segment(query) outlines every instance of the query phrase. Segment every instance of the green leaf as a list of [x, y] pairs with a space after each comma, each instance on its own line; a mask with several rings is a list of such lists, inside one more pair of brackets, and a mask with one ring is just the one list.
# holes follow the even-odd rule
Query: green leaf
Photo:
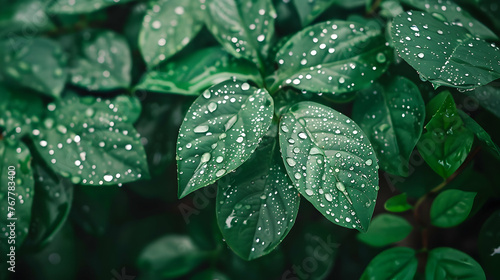
[[5, 80], [12, 83], [17, 83], [17, 85], [29, 88], [52, 97], [59, 97], [65, 85], [67, 76], [66, 63], [66, 58], [60, 45], [56, 42], [49, 39], [37, 37], [28, 39], [24, 37], [12, 37], [0, 41], [0, 58], [4, 61], [0, 70], [0, 80]]
[[275, 60], [279, 67], [276, 73], [270, 78], [268, 84], [274, 83], [272, 87], [274, 91], [280, 86], [290, 86], [302, 90], [326, 93], [334, 96], [353, 91], [363, 89], [372, 85], [373, 81], [385, 72], [392, 59], [392, 50], [388, 47], [380, 29], [354, 22], [337, 20], [324, 22], [308, 27], [291, 37], [277, 53]]
[[478, 251], [481, 258], [482, 262], [481, 262], [485, 269], [492, 277], [499, 278], [500, 276], [500, 271], [498, 268], [498, 264], [500, 260], [500, 210], [495, 210], [483, 224], [479, 234], [478, 243]]
[[[246, 260], [251, 260], [267, 254], [276, 248], [286, 236], [294, 224], [298, 212], [300, 200], [297, 192], [293, 187], [287, 175], [278, 151], [275, 136], [265, 137], [263, 141], [248, 160], [235, 171], [222, 178], [218, 184], [217, 201], [216, 205], [218, 224], [224, 238], [227, 243], [237, 255]], [[276, 133], [275, 128], [270, 131]]]
[[105, 30], [100, 32], [96, 31], [92, 32], [86, 31], [79, 36], [78, 45], [80, 48], [80, 53], [71, 61], [70, 78], [71, 83], [91, 91], [104, 90], [111, 90], [121, 88], [129, 88], [131, 80], [131, 72], [132, 62], [130, 49], [125, 39], [120, 35], [111, 31]]
[[429, 13], [438, 19], [451, 24], [465, 28], [472, 34], [486, 40], [499, 40], [498, 36], [489, 29], [460, 6], [454, 2], [449, 0], [402, 0], [401, 2], [412, 7]]
[[191, 41], [202, 28], [203, 22], [200, 18], [200, 1], [168, 0], [159, 0], [152, 2], [144, 17], [141, 30], [139, 34], [139, 46], [143, 57], [148, 67], [151, 68], [170, 57], [179, 51]]
[[2, 3], [2, 8], [0, 11], [0, 36], [6, 35], [12, 32], [29, 32], [31, 36], [33, 31], [37, 32], [46, 31], [55, 27], [48, 16], [45, 12], [45, 4], [43, 1], [33, 0], [18, 0], [16, 1], [6, 1]]
[[430, 210], [431, 223], [436, 226], [446, 228], [456, 226], [466, 220], [472, 208], [476, 194], [475, 192], [467, 192], [454, 189], [446, 190], [439, 194], [433, 202]]
[[127, 115], [131, 107], [129, 98], [125, 96], [119, 96], [112, 100], [89, 97], [80, 98], [70, 92], [64, 99], [48, 105], [48, 115], [38, 129], [34, 130], [32, 136], [37, 150], [49, 167], [64, 177], [70, 177], [73, 183], [87, 185], [112, 185], [134, 181], [143, 177], [148, 179], [149, 175], [144, 149], [140, 141], [140, 137], [131, 123], [139, 114], [133, 113], [131, 119]]
[[384, 207], [387, 211], [396, 212], [404, 212], [414, 208], [407, 201], [407, 197], [406, 193], [402, 193], [402, 194], [397, 195], [390, 198], [385, 202]]
[[359, 7], [364, 5], [366, 1], [364, 0], [309, 0], [305, 1], [299, 0], [293, 0], [293, 2], [299, 15], [302, 26], [306, 26], [312, 22], [332, 5], [339, 6], [346, 9], [350, 9]]
[[262, 85], [262, 79], [258, 70], [254, 64], [244, 59], [237, 59], [219, 47], [210, 47], [198, 51], [186, 57], [177, 57], [167, 64], [159, 66], [155, 70], [149, 71], [144, 75], [140, 83], [136, 86], [136, 90], [146, 90], [156, 92], [198, 96], [200, 92], [216, 84], [234, 77], [239, 80], [251, 80]]
[[43, 247], [52, 241], [54, 237], [62, 227], [68, 218], [71, 208], [73, 197], [73, 184], [67, 180], [51, 172], [47, 167], [40, 164], [36, 164], [33, 166], [35, 182], [35, 191], [36, 195], [33, 202], [31, 223], [28, 237], [25, 241], [25, 246], [39, 248]]
[[206, 5], [207, 11], [207, 18], [206, 23], [208, 28], [214, 36], [224, 47], [229, 52], [238, 58], [243, 57], [252, 61], [262, 69], [264, 66], [264, 60], [266, 57], [274, 38], [274, 21], [277, 16], [271, 0], [208, 0]]
[[270, 125], [274, 108], [272, 99], [265, 89], [261, 89], [251, 86], [247, 83], [234, 80], [221, 83], [210, 88], [197, 98], [187, 113], [180, 129], [177, 145], [177, 154], [179, 197], [181, 198], [198, 189], [213, 183], [245, 162], [256, 148], [261, 139], [265, 134]]
[[0, 247], [5, 254], [11, 253], [11, 246], [19, 248], [23, 243], [27, 235], [32, 215], [31, 213], [34, 193], [34, 185], [33, 176], [31, 168], [31, 155], [28, 147], [24, 144], [19, 142], [6, 140], [0, 140], [0, 210], [3, 214], [1, 215], [0, 224], [2, 231], [0, 235]]
[[78, 14], [89, 13], [114, 5], [126, 3], [133, 0], [75, 0], [71, 1], [53, 0], [47, 11], [53, 14]]
[[[428, 111], [427, 116], [432, 116], [430, 120], [425, 127], [426, 131], [422, 135], [417, 146], [421, 155], [430, 167], [443, 178], [447, 178], [455, 172], [465, 160], [472, 147], [474, 137], [473, 133], [464, 126], [462, 120], [458, 114], [453, 98], [449, 92], [445, 91], [433, 98], [427, 107]], [[434, 108], [438, 108], [436, 112]]]
[[369, 141], [360, 128], [350, 119], [344, 115], [328, 107], [312, 102], [301, 102], [294, 105], [281, 117], [280, 126], [280, 146], [282, 155], [288, 174], [297, 190], [318, 210], [330, 221], [344, 227], [355, 228], [364, 233], [367, 229], [374, 209], [378, 188], [378, 170], [377, 159]]
[[137, 261], [137, 265], [142, 274], [141, 279], [162, 279], [179, 277], [186, 274], [198, 266], [207, 256], [207, 252], [201, 251], [188, 236], [178, 235], [166, 235], [152, 242], [147, 246], [143, 250], [140, 254]]
[[500, 88], [487, 85], [477, 88], [472, 91], [468, 91], [466, 94], [471, 97], [475, 100], [484, 108], [490, 112], [497, 117], [500, 118]]
[[484, 272], [480, 265], [470, 256], [456, 249], [444, 247], [434, 249], [429, 252], [427, 263], [425, 271], [426, 280], [456, 279], [471, 280], [481, 280], [486, 279]]
[[422, 79], [430, 81], [434, 87], [447, 86], [464, 89], [472, 89], [488, 83], [500, 77], [500, 65], [495, 58], [500, 56], [500, 49], [494, 45], [478, 38], [475, 38], [462, 27], [441, 21], [427, 13], [410, 11], [405, 14], [400, 15], [393, 20], [392, 38], [396, 49], [401, 57], [419, 73]]
[[211, 270], [206, 270], [195, 275], [191, 278], [189, 279], [194, 280], [215, 280], [213, 279], [220, 280], [230, 280], [230, 278], [224, 274], [216, 270], [213, 270], [209, 269]]
[[483, 143], [490, 152], [498, 158], [500, 159], [500, 149], [493, 141], [488, 133], [473, 119], [463, 111], [462, 110], [458, 110], [458, 112], [461, 118], [464, 123], [465, 127], [475, 134], [478, 139]]
[[13, 93], [8, 89], [4, 87], [0, 83], [0, 130], [3, 130], [7, 138], [9, 134], [14, 135], [19, 139], [31, 131], [33, 125], [39, 121], [42, 114], [43, 106], [41, 98], [37, 95], [29, 92], [19, 92]]
[[422, 133], [425, 114], [425, 105], [417, 86], [409, 80], [401, 76], [397, 76], [388, 82], [378, 83], [372, 87], [359, 93], [357, 98], [354, 103], [353, 109], [352, 118], [368, 136], [377, 155], [381, 169], [393, 174], [401, 176], [409, 176], [409, 170], [408, 164], [410, 156], [418, 141]]
[[357, 238], [361, 241], [371, 246], [378, 247], [383, 247], [402, 240], [407, 237], [413, 228], [411, 224], [407, 222], [404, 218], [391, 214], [380, 214], [373, 219], [366, 233], [358, 233]]
[[396, 247], [384, 251], [371, 260], [360, 279], [363, 280], [384, 280], [388, 279], [409, 280], [413, 280], [417, 270], [418, 262], [416, 255], [415, 250], [405, 247]]

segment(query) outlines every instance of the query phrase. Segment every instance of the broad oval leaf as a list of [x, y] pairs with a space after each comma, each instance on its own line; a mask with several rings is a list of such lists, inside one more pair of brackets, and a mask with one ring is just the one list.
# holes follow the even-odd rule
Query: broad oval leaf
[[133, 0], [78, 0], [68, 1], [54, 0], [47, 9], [48, 12], [54, 14], [78, 14], [89, 13], [114, 5], [126, 3]]
[[275, 89], [280, 86], [291, 86], [301, 90], [339, 95], [344, 93], [362, 89], [371, 85], [375, 79], [385, 72], [392, 59], [392, 49], [386, 45], [386, 41], [380, 29], [371, 27], [352, 21], [338, 21], [323, 22], [304, 29], [290, 38], [278, 52], [275, 59], [280, 69], [269, 80], [275, 84], [271, 87]]
[[376, 256], [368, 265], [360, 279], [363, 280], [384, 280], [388, 279], [409, 280], [413, 280], [417, 270], [418, 262], [415, 250], [405, 247], [396, 247], [384, 251]]
[[500, 88], [488, 85], [477, 88], [472, 91], [468, 91], [466, 94], [472, 98], [480, 104], [484, 108], [490, 112], [497, 117], [500, 118]]
[[136, 86], [136, 90], [146, 90], [156, 92], [198, 96], [201, 92], [209, 87], [233, 77], [239, 80], [251, 80], [262, 85], [262, 79], [258, 70], [254, 64], [244, 59], [237, 59], [219, 47], [210, 47], [198, 51], [187, 57], [181, 57], [175, 58], [166, 65], [162, 65], [144, 75], [140, 83]]
[[459, 115], [453, 98], [449, 92], [445, 91], [433, 98], [427, 105], [427, 117], [432, 116], [425, 127], [426, 131], [422, 135], [417, 146], [419, 152], [430, 167], [443, 178], [447, 178], [455, 172], [465, 160], [472, 147], [474, 136], [472, 132], [464, 126], [462, 120]]
[[439, 194], [433, 202], [431, 208], [430, 213], [431, 223], [436, 226], [446, 228], [458, 225], [466, 220], [472, 208], [476, 194], [475, 192], [467, 192], [454, 189], [446, 190]]
[[408, 164], [410, 156], [418, 141], [422, 133], [425, 116], [425, 105], [417, 86], [409, 80], [401, 76], [397, 76], [387, 83], [381, 83], [359, 93], [353, 107], [352, 119], [359, 125], [368, 136], [377, 155], [381, 169], [393, 174], [401, 176], [408, 176], [409, 172]]
[[[292, 228], [298, 212], [300, 199], [290, 180], [287, 175], [277, 148], [276, 137], [272, 136], [265, 138], [249, 159], [232, 173], [219, 180], [217, 196], [217, 218], [219, 227], [225, 240], [235, 253], [244, 259], [250, 260], [260, 257], [269, 253], [278, 246]], [[276, 130], [271, 128], [271, 132], [276, 133]]]
[[251, 86], [245, 82], [233, 80], [223, 82], [208, 89], [194, 101], [186, 115], [180, 129], [177, 144], [177, 154], [179, 197], [181, 198], [198, 189], [213, 183], [245, 162], [256, 148], [269, 127], [272, 119], [274, 107], [272, 98], [265, 89], [261, 89]]
[[482, 267], [472, 257], [461, 251], [451, 248], [443, 247], [433, 249], [429, 253], [427, 263], [425, 270], [425, 279], [430, 280], [460, 279], [467, 280], [485, 280], [486, 278]]
[[2, 8], [0, 11], [0, 36], [2, 37], [12, 32], [26, 32], [29, 30], [31, 36], [34, 28], [38, 32], [42, 32], [54, 28], [54, 26], [45, 10], [45, 4], [43, 1], [33, 0], [20, 0], [16, 1], [2, 1]]
[[196, 0], [184, 1], [186, 0], [159, 0], [152, 2], [144, 17], [139, 35], [139, 44], [140, 50], [145, 61], [149, 68], [156, 66], [161, 62], [167, 59], [179, 51], [191, 41], [202, 28], [203, 22], [200, 18], [200, 2]]
[[500, 65], [496, 58], [500, 56], [500, 49], [492, 44], [473, 36], [462, 27], [441, 21], [426, 13], [410, 11], [405, 14], [400, 15], [393, 20], [392, 38], [396, 49], [401, 57], [419, 73], [422, 79], [430, 81], [436, 88], [443, 85], [457, 88], [470, 89], [484, 85], [500, 77]]
[[491, 274], [493, 277], [500, 278], [500, 271], [498, 268], [498, 264], [500, 260], [500, 210], [495, 210], [484, 223], [481, 228], [479, 235], [478, 242], [478, 251], [482, 261], [481, 263], [487, 272]]
[[378, 190], [378, 170], [377, 159], [369, 141], [360, 128], [350, 119], [344, 115], [328, 107], [312, 102], [300, 102], [291, 107], [288, 112], [282, 115], [280, 123], [280, 145], [282, 156], [289, 176], [292, 180], [296, 189], [317, 209], [329, 220], [335, 224], [365, 232], [368, 228], [375, 204]]
[[471, 117], [461, 110], [457, 110], [466, 128], [473, 132], [476, 136], [491, 154], [500, 159], [500, 149], [493, 141], [488, 133]]
[[366, 1], [364, 0], [309, 0], [305, 1], [301, 0], [292, 0], [295, 6], [301, 21], [302, 26], [306, 26], [312, 22], [326, 10], [333, 5], [339, 6], [348, 9], [353, 8], [360, 7], [364, 5]]
[[411, 224], [403, 218], [392, 214], [380, 214], [373, 219], [366, 233], [358, 233], [357, 238], [361, 241], [369, 245], [376, 247], [383, 247], [402, 240], [408, 236], [413, 228]]
[[137, 265], [141, 274], [141, 279], [162, 279], [179, 277], [186, 274], [198, 266], [202, 261], [208, 257], [207, 253], [198, 248], [190, 237], [181, 235], [166, 235], [152, 242], [143, 249], [138, 258]]
[[271, 0], [208, 0], [206, 5], [207, 11], [207, 16], [206, 23], [208, 28], [225, 49], [236, 57], [243, 57], [252, 61], [262, 69], [264, 66], [264, 62], [274, 37], [274, 21], [277, 16]]
[[129, 88], [131, 80], [131, 73], [132, 63], [131, 52], [125, 39], [117, 33], [107, 30], [103, 31], [86, 31], [79, 36], [78, 44], [80, 48], [79, 54], [74, 57], [71, 62], [70, 75], [70, 80], [72, 84], [85, 88], [91, 91], [102, 90], [111, 90], [121, 88]]
[[4, 80], [8, 82], [16, 83], [21, 86], [33, 89], [43, 94], [55, 97], [59, 97], [63, 89], [66, 82], [67, 76], [66, 64], [67, 60], [62, 48], [57, 42], [49, 39], [37, 37], [28, 39], [24, 37], [11, 37], [0, 41], [0, 56], [3, 60], [2, 67], [0, 67], [0, 80]]
[[[112, 100], [89, 97], [80, 98], [69, 92], [64, 99], [48, 105], [48, 115], [32, 133], [32, 137], [36, 148], [47, 165], [57, 173], [70, 178], [73, 183], [87, 185], [114, 185], [138, 180], [142, 177], [148, 178], [149, 174], [145, 152], [140, 140], [140, 136], [131, 123], [138, 116], [130, 108], [125, 96], [120, 96]], [[126, 115], [132, 113], [132, 118]]]
[[51, 242], [54, 237], [62, 227], [68, 218], [71, 208], [73, 197], [73, 189], [74, 185], [68, 180], [57, 175], [41, 164], [36, 164], [33, 166], [35, 182], [35, 191], [36, 195], [33, 202], [32, 209], [32, 217], [28, 237], [25, 241], [25, 246], [35, 248], [42, 248], [46, 245]]
[[394, 212], [404, 212], [413, 208], [414, 207], [407, 202], [407, 197], [406, 193], [402, 193], [402, 194], [397, 195], [390, 198], [385, 202], [384, 207], [387, 211]]
[[402, 0], [401, 2], [417, 9], [430, 13], [436, 18], [467, 29], [470, 33], [486, 40], [499, 40], [498, 36], [489, 29], [460, 6], [453, 1], [449, 0]]
[[32, 213], [32, 206], [34, 194], [34, 184], [33, 175], [31, 167], [31, 155], [27, 146], [20, 142], [5, 139], [0, 141], [0, 211], [5, 214], [1, 215], [0, 224], [1, 229], [0, 240], [0, 247], [5, 254], [11, 253], [10, 247], [14, 246], [18, 249], [23, 243], [28, 234]]

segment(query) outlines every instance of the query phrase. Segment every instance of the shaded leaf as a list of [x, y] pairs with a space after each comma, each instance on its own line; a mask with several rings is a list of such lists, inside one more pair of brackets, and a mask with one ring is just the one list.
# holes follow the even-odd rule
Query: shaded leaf
[[454, 189], [442, 191], [435, 199], [432, 204], [430, 213], [431, 223], [436, 226], [446, 228], [458, 225], [465, 221], [469, 214], [472, 208], [476, 194], [475, 192], [467, 192]]
[[11, 1], [2, 3], [2, 8], [0, 11], [0, 36], [6, 35], [11, 32], [16, 32], [30, 30], [30, 31], [35, 30], [36, 32], [45, 31], [54, 28], [54, 26], [49, 17], [45, 12], [45, 5], [44, 1], [34, 0], [18, 0], [16, 1]]
[[47, 10], [49, 13], [58, 14], [80, 14], [93, 12], [113, 5], [121, 4], [126, 3], [133, 0], [75, 0], [71, 1], [59, 0], [53, 0], [49, 6]]
[[281, 117], [280, 126], [280, 145], [282, 156], [288, 174], [297, 190], [318, 210], [329, 220], [334, 223], [345, 227], [358, 229], [364, 233], [367, 229], [374, 209], [378, 188], [378, 169], [377, 160], [368, 139], [357, 125], [350, 119], [344, 115], [328, 107], [312, 102], [301, 102], [294, 105]]
[[384, 280], [389, 279], [408, 280], [412, 280], [416, 274], [418, 263], [415, 250], [405, 247], [396, 247], [384, 251], [376, 256], [368, 265], [360, 279], [363, 280]]
[[[221, 179], [218, 184], [217, 201], [216, 205], [218, 224], [225, 240], [235, 253], [244, 259], [251, 260], [267, 254], [276, 248], [286, 236], [294, 224], [299, 207], [300, 200], [297, 191], [293, 188], [280, 158], [275, 135], [269, 137], [265, 137], [263, 141], [247, 161], [233, 172]], [[270, 131], [276, 133], [275, 128]]]
[[429, 253], [425, 272], [426, 280], [456, 279], [471, 280], [481, 280], [486, 279], [484, 272], [480, 265], [470, 256], [456, 249], [446, 247], [434, 248]]
[[405, 14], [400, 15], [393, 20], [392, 38], [396, 49], [401, 57], [419, 73], [422, 79], [430, 81], [436, 88], [443, 85], [457, 88], [470, 89], [484, 85], [500, 77], [500, 65], [495, 58], [500, 56], [500, 49], [492, 44], [473, 36], [462, 27], [441, 21], [427, 13], [410, 11]]
[[463, 121], [466, 128], [467, 128], [476, 135], [476, 136], [486, 147], [493, 155], [500, 159], [500, 149], [493, 141], [488, 133], [473, 119], [463, 111], [462, 110], [458, 110], [458, 112]]
[[359, 125], [368, 136], [377, 155], [381, 169], [393, 174], [401, 176], [409, 176], [409, 170], [408, 164], [410, 156], [418, 141], [422, 133], [425, 114], [425, 105], [417, 86], [409, 80], [401, 76], [397, 76], [387, 83], [385, 81], [359, 93], [357, 98], [354, 103], [352, 117]]
[[488, 86], [483, 86], [467, 92], [467, 95], [473, 98], [484, 108], [493, 114], [500, 119], [500, 88], [495, 87], [486, 85]]
[[141, 30], [139, 36], [139, 45], [143, 58], [150, 69], [154, 66], [167, 59], [179, 51], [191, 41], [201, 29], [204, 22], [200, 20], [199, 1], [169, 0], [160, 0], [155, 2], [152, 2], [144, 17]]
[[394, 212], [404, 212], [414, 208], [407, 201], [407, 197], [406, 193], [402, 193], [402, 194], [397, 195], [390, 198], [385, 202], [384, 207], [387, 211]]
[[180, 129], [177, 144], [177, 154], [179, 197], [181, 198], [198, 189], [213, 183], [245, 162], [257, 147], [260, 140], [265, 134], [272, 120], [273, 107], [273, 100], [266, 90], [251, 86], [247, 83], [234, 80], [221, 83], [208, 89], [195, 100], [186, 115]]
[[206, 5], [207, 9], [207, 19], [206, 23], [208, 28], [225, 49], [236, 57], [243, 57], [252, 61], [262, 69], [264, 66], [264, 60], [266, 57], [274, 38], [274, 21], [277, 16], [271, 0], [208, 0]]
[[174, 59], [165, 65], [161, 65], [153, 70], [146, 73], [143, 77], [140, 83], [136, 86], [136, 90], [146, 90], [156, 92], [198, 96], [201, 92], [209, 87], [233, 77], [239, 80], [251, 80], [262, 85], [262, 79], [258, 69], [250, 62], [244, 59], [236, 59], [225, 51], [218, 47], [210, 47], [198, 51], [186, 57], [179, 57]]
[[380, 214], [373, 219], [366, 233], [358, 233], [357, 238], [361, 241], [371, 246], [378, 247], [383, 247], [402, 240], [407, 237], [413, 228], [404, 218], [391, 214]]
[[461, 165], [465, 160], [472, 147], [474, 137], [473, 133], [464, 126], [456, 108], [453, 98], [449, 92], [445, 91], [434, 97], [427, 106], [427, 116], [432, 116], [430, 120], [425, 127], [426, 131], [422, 135], [417, 146], [421, 155], [430, 167], [443, 178], [447, 178], [453, 174]]
[[481, 263], [484, 267], [486, 271], [496, 278], [500, 278], [500, 271], [498, 268], [498, 264], [500, 260], [500, 210], [496, 210], [496, 211], [492, 213], [482, 226], [479, 234], [478, 243], [478, 250], [482, 261]]
[[43, 94], [55, 97], [59, 97], [65, 85], [67, 76], [66, 63], [66, 57], [60, 45], [56, 42], [49, 39], [37, 37], [28, 39], [24, 37], [10, 37], [0, 41], [0, 58], [4, 61], [0, 70], [0, 80], [5, 80], [12, 83], [17, 83], [17, 85], [33, 89]]
[[121, 88], [125, 88], [130, 87], [132, 62], [130, 49], [125, 39], [120, 35], [114, 32], [105, 30], [107, 31], [95, 31], [91, 32], [87, 31], [81, 34], [77, 43], [80, 49], [80, 53], [71, 60], [70, 79], [72, 84], [85, 88], [92, 91], [101, 90], [111, 90]]
[[89, 97], [80, 98], [70, 92], [64, 99], [48, 105], [48, 115], [32, 136], [37, 150], [49, 167], [64, 177], [69, 177], [73, 183], [88, 185], [113, 185], [137, 180], [142, 177], [149, 178], [149, 173], [145, 153], [138, 134], [130, 121], [134, 121], [139, 114], [133, 113], [129, 119], [131, 100], [125, 96], [120, 96], [112, 100]]
[[308, 27], [291, 37], [283, 47], [278, 51], [275, 60], [279, 67], [274, 76], [268, 78], [268, 84], [273, 83], [271, 91], [275, 91], [280, 86], [290, 86], [302, 90], [325, 93], [334, 96], [353, 91], [363, 89], [371, 85], [375, 79], [385, 72], [392, 58], [392, 50], [388, 47], [379, 27], [370, 27], [356, 22], [336, 20], [324, 22]]

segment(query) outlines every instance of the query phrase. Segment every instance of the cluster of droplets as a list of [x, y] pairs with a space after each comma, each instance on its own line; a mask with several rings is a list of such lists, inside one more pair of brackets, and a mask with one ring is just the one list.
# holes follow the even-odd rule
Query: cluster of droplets
[[282, 152], [288, 172], [298, 190], [324, 215], [330, 220], [341, 225], [353, 228], [363, 228], [362, 223], [356, 213], [356, 209], [373, 209], [378, 187], [378, 168], [373, 150], [370, 144], [359, 127], [350, 119], [328, 108], [312, 103], [304, 102], [283, 116], [280, 126], [280, 140]]
[[74, 184], [86, 184], [93, 185], [116, 184], [141, 178], [143, 173], [147, 171], [145, 166], [146, 158], [139, 140], [140, 136], [135, 130], [131, 124], [126, 123], [124, 119], [119, 113], [119, 106], [108, 99], [103, 100], [99, 98], [93, 99], [94, 103], [89, 106], [81, 103], [78, 97], [72, 95], [58, 104], [52, 103], [48, 104], [47, 109], [53, 114], [42, 121], [42, 125], [31, 132], [35, 139], [36, 147], [40, 152], [45, 161], [65, 177], [69, 177]]
[[258, 151], [248, 162], [252, 164], [259, 163], [264, 159], [274, 164], [268, 169], [258, 169], [262, 172], [255, 173], [252, 169], [244, 169], [223, 179], [220, 184], [222, 195], [219, 195], [219, 201], [217, 206], [220, 226], [225, 239], [230, 246], [234, 243], [241, 243], [241, 239], [249, 239], [247, 244], [252, 244], [246, 253], [252, 259], [265, 254], [278, 245], [292, 227], [297, 214], [299, 198], [295, 189], [291, 186], [285, 172], [280, 165], [270, 160], [270, 155]]
[[[370, 84], [384, 72], [388, 63], [387, 55], [388, 46], [380, 36], [380, 31], [358, 26], [358, 23], [343, 21], [328, 21], [311, 27], [297, 34], [278, 52], [276, 60], [283, 72], [288, 74], [283, 84], [298, 88], [318, 92], [329, 92], [333, 94], [338, 94], [358, 89]], [[359, 55], [368, 52], [373, 52], [374, 49], [378, 49], [379, 53], [367, 55], [364, 57]], [[290, 69], [295, 69], [294, 74], [290, 75]]]
[[227, 81], [205, 91], [193, 104], [186, 115], [179, 134], [177, 145], [177, 158], [179, 170], [179, 183], [181, 187], [194, 189], [208, 185], [233, 170], [244, 162], [255, 149], [261, 138], [266, 132], [271, 120], [273, 111], [272, 100], [268, 93], [264, 90], [251, 87], [247, 82]]
[[[457, 87], [472, 88], [488, 83], [500, 74], [500, 63], [492, 57], [497, 57], [500, 52], [499, 48], [494, 44], [490, 44], [472, 35], [462, 28], [439, 20], [431, 15], [409, 11], [406, 16], [397, 17], [394, 22], [393, 39], [400, 56], [418, 71], [422, 80], [429, 80], [436, 84], [449, 84]], [[474, 70], [474, 75], [470, 72]]]

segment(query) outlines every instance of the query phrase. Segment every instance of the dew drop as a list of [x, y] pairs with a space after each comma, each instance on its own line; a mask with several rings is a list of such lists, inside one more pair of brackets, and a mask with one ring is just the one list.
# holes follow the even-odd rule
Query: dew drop
[[288, 165], [292, 167], [296, 165], [296, 161], [295, 160], [291, 158], [287, 158], [286, 161]]
[[219, 177], [223, 176], [226, 172], [226, 170], [225, 169], [221, 169], [216, 172], [216, 176]]
[[326, 193], [325, 196], [326, 200], [331, 202], [333, 199], [332, 195], [328, 193]]
[[208, 131], [209, 129], [210, 128], [206, 125], [199, 125], [201, 126], [197, 126], [196, 129], [195, 127], [193, 131], [196, 133], [204, 133]]
[[373, 162], [371, 159], [368, 159], [365, 163], [366, 165], [371, 166]]
[[337, 182], [336, 185], [336, 187], [339, 191], [344, 192], [345, 192], [345, 187], [343, 183], [341, 182]]
[[307, 139], [307, 137], [306, 133], [302, 132], [298, 134], [299, 138], [303, 139]]
[[214, 112], [217, 108], [217, 104], [213, 102], [211, 102], [207, 107], [210, 112]]
[[108, 174], [109, 175], [104, 175], [104, 177], [103, 177], [106, 182], [109, 182], [113, 180], [113, 176]]
[[201, 161], [201, 163], [208, 162], [210, 160], [211, 156], [211, 154], [207, 152], [208, 153], [204, 153], [201, 157], [200, 163]]
[[311, 189], [307, 189], [306, 188], [305, 193], [310, 196], [313, 195], [313, 191]]

